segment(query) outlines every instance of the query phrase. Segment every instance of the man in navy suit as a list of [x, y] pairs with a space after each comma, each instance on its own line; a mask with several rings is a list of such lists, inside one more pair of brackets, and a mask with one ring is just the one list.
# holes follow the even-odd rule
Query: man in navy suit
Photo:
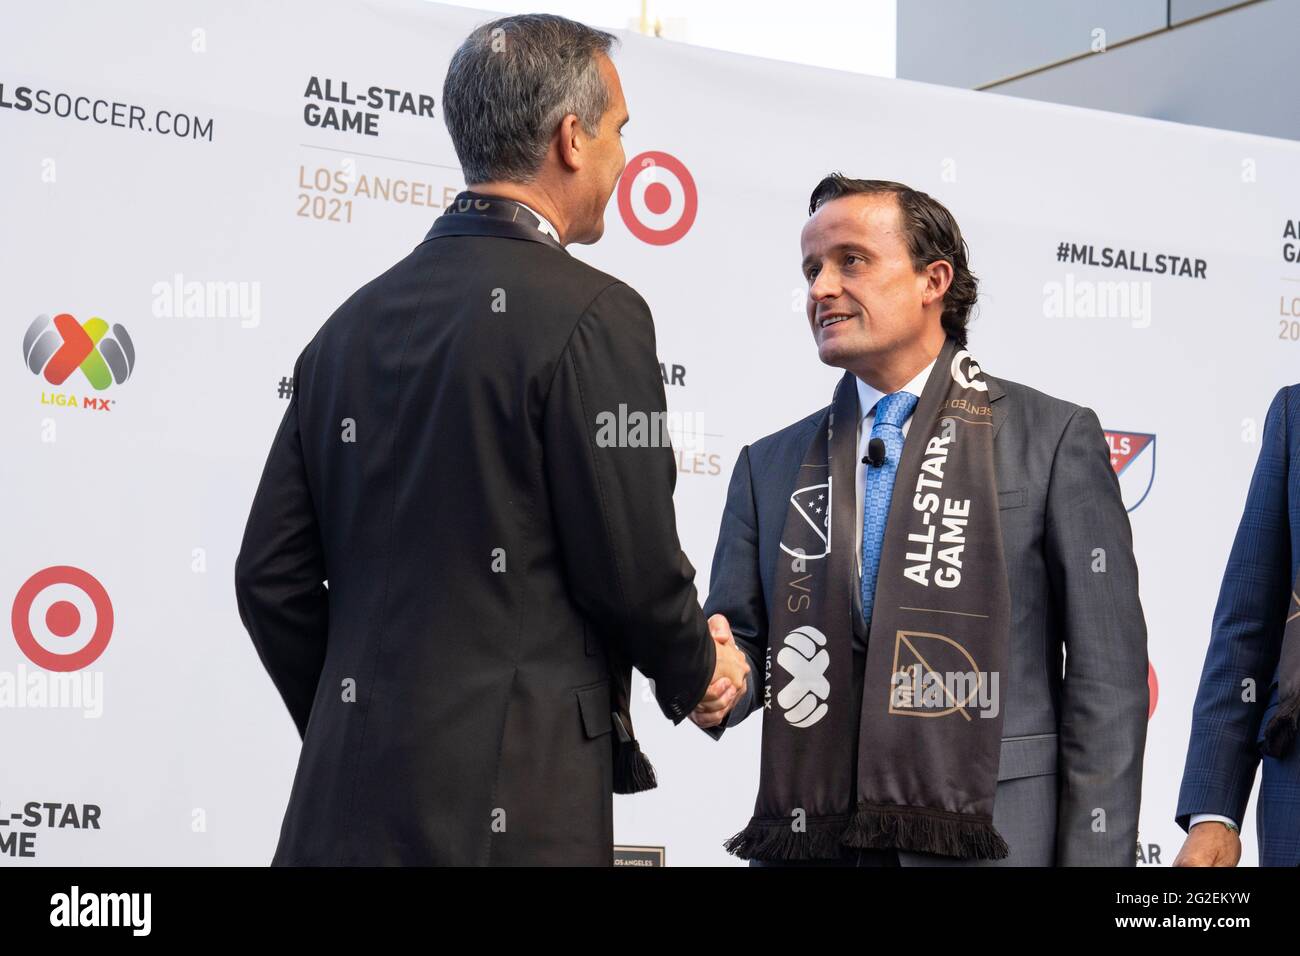
[[1261, 754], [1259, 746], [1279, 703], [1279, 666], [1285, 622], [1300, 559], [1300, 440], [1300, 384], [1278, 391], [1266, 415], [1261, 449], [1222, 584], [1194, 710], [1188, 752], [1175, 819], [1188, 835], [1174, 866], [1235, 866], [1241, 855], [1239, 830], [1261, 760], [1263, 768], [1256, 818], [1261, 866], [1300, 866], [1300, 748], [1293, 747], [1281, 758]]

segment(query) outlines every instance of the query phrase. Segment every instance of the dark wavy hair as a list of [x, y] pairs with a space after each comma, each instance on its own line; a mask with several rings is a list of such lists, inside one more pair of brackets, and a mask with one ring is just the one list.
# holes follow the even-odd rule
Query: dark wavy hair
[[809, 216], [813, 215], [826, 202], [848, 195], [890, 193], [896, 196], [914, 270], [919, 273], [934, 261], [949, 261], [954, 276], [944, 298], [941, 325], [964, 349], [967, 343], [967, 326], [977, 297], [978, 279], [968, 268], [968, 250], [956, 220], [945, 206], [925, 193], [894, 181], [853, 179], [834, 172], [821, 180], [812, 192], [809, 203]]

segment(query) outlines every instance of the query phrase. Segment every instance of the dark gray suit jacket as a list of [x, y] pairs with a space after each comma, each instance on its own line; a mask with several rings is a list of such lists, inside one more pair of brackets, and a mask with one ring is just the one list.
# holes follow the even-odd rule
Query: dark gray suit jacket
[[348, 299], [318, 331], [295, 363], [294, 387], [251, 507], [235, 569], [238, 613], [304, 741], [273, 864], [296, 865], [612, 865], [615, 758], [625, 729], [612, 716], [633, 664], [652, 679], [663, 714], [680, 723], [702, 698], [715, 668], [715, 647], [697, 602], [693, 569], [679, 547], [672, 499], [677, 469], [668, 444], [603, 443], [599, 414], [623, 406], [649, 417], [667, 410], [651, 313], [634, 289], [582, 263], [522, 221], [444, 215], [424, 243]]
[[[1011, 603], [1011, 649], [1001, 692], [1005, 718], [993, 822], [1011, 848], [1009, 857], [1000, 861], [961, 861], [923, 853], [900, 852], [902, 865], [1135, 865], [1142, 762], [1148, 719], [1147, 642], [1128, 518], [1099, 419], [1092, 410], [986, 374], [994, 426], [995, 467]], [[724, 613], [751, 662], [750, 692], [732, 714], [732, 725], [753, 710], [769, 637], [767, 624], [781, 532], [802, 456], [828, 409], [824, 409], [743, 449], [733, 472], [713, 565], [705, 614]], [[725, 728], [707, 731], [717, 739]]]

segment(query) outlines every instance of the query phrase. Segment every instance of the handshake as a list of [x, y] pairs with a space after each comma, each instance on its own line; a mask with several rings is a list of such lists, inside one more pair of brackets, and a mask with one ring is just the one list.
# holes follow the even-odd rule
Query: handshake
[[750, 670], [745, 655], [736, 644], [728, 622], [722, 614], [714, 614], [708, 621], [710, 633], [716, 645], [717, 659], [713, 677], [704, 697], [689, 716], [693, 723], [705, 729], [714, 727], [724, 722], [738, 701], [745, 696], [747, 689], [747, 676]]

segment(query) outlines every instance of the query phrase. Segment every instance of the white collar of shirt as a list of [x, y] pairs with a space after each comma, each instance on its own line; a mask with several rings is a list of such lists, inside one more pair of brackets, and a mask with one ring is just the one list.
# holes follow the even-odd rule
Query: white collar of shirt
[[538, 219], [538, 230], [552, 237], [557, 243], [561, 241], [558, 232], [548, 220], [525, 203], [515, 200], [522, 206]]
[[[876, 402], [885, 394], [855, 376], [858, 392], [861, 418], [865, 419], [874, 409]], [[937, 359], [937, 357], [900, 390], [911, 393], [919, 399]]]

